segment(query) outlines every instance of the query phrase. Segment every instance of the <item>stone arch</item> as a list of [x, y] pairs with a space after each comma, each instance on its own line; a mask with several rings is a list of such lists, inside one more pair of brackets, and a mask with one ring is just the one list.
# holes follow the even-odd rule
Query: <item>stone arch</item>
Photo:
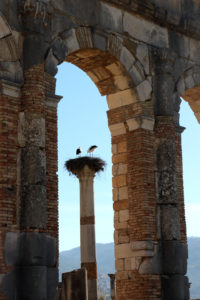
[[23, 81], [23, 74], [22, 67], [20, 61], [20, 57], [22, 41], [21, 35], [19, 33], [12, 31], [6, 20], [0, 12], [0, 64], [1, 68], [0, 73], [0, 78], [7, 79], [8, 81], [12, 81], [16, 83], [22, 83]]
[[[157, 244], [151, 241], [148, 244], [149, 235], [155, 240], [156, 223], [155, 209], [146, 203], [152, 199], [150, 193], [145, 192], [146, 196], [142, 195], [143, 191], [136, 192], [134, 203], [138, 202], [139, 208], [137, 212], [133, 207], [133, 190], [137, 188], [138, 183], [136, 177], [140, 178], [142, 171], [144, 178], [148, 168], [154, 173], [154, 160], [145, 168], [140, 171], [140, 166], [136, 167], [134, 180], [131, 182], [133, 176], [134, 162], [141, 153], [146, 157], [150, 154], [152, 159], [154, 150], [153, 141], [154, 119], [152, 96], [152, 90], [151, 77], [148, 59], [148, 47], [138, 43], [134, 52], [121, 38], [114, 34], [105, 35], [103, 32], [97, 33], [92, 32], [89, 27], [80, 27], [66, 32], [60, 37], [55, 39], [49, 49], [46, 57], [45, 66], [45, 72], [52, 76], [56, 73], [57, 64], [66, 61], [74, 64], [87, 73], [89, 77], [93, 80], [102, 95], [107, 95], [107, 99], [109, 108], [108, 115], [108, 125], [110, 129], [112, 139], [113, 183], [113, 204], [115, 215], [115, 248], [117, 272], [117, 282], [121, 281], [120, 276], [130, 268], [130, 272], [138, 272], [140, 268], [140, 274], [146, 274], [146, 264], [147, 252], [142, 250], [150, 247], [152, 250], [151, 254], [157, 253], [158, 249]], [[132, 247], [138, 247], [141, 258], [136, 265], [134, 262], [138, 253], [132, 252]], [[146, 214], [143, 214], [139, 220], [138, 215], [142, 210], [144, 205]], [[125, 263], [132, 260], [133, 264], [125, 268]], [[149, 179], [154, 186], [154, 174]], [[144, 197], [144, 204], [139, 203], [140, 197]], [[47, 118], [46, 123], [47, 128], [51, 128]], [[124, 266], [121, 270], [120, 262], [123, 262]], [[118, 288], [118, 294], [121, 288], [119, 283]], [[148, 158], [143, 164], [148, 163]], [[47, 173], [49, 173], [47, 165]]]
[[185, 71], [179, 78], [176, 85], [176, 89], [175, 96], [176, 98], [181, 96], [182, 97], [188, 102], [196, 117], [199, 123], [200, 123], [200, 72], [200, 66], [194, 66]]
[[[109, 109], [113, 109], [132, 104], [140, 106], [140, 111], [133, 120], [133, 116], [128, 117], [131, 130], [141, 127], [150, 126], [151, 130], [154, 123], [152, 119], [153, 115], [153, 110], [149, 113], [152, 97], [152, 76], [150, 72], [149, 59], [149, 50], [146, 44], [140, 43], [136, 44], [132, 48], [116, 34], [111, 33], [107, 34], [100, 32], [92, 31], [90, 27], [80, 27], [71, 29], [65, 32], [59, 37], [55, 38], [50, 47], [46, 56], [45, 67], [46, 72], [54, 76], [57, 71], [57, 65], [63, 62], [64, 60], [74, 64], [87, 73], [97, 87], [101, 95], [107, 95]], [[138, 119], [139, 115], [143, 115], [142, 119]]]

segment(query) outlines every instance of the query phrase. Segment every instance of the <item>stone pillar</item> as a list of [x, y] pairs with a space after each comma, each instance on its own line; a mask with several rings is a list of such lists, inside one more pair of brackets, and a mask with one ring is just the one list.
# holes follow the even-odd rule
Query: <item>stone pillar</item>
[[98, 158], [85, 156], [87, 157], [81, 157], [67, 161], [65, 165], [67, 170], [71, 173], [75, 174], [79, 180], [80, 184], [80, 220], [81, 250], [81, 268], [86, 268], [87, 272], [88, 286], [88, 300], [97, 300], [97, 275], [96, 252], [95, 229], [94, 202], [94, 197], [93, 182], [96, 172], [103, 171], [104, 169], [105, 162]]
[[108, 275], [110, 278], [110, 286], [111, 300], [115, 300], [116, 299], [115, 296], [116, 298], [115, 291], [115, 274], [108, 274]]
[[86, 164], [83, 169], [77, 174], [80, 184], [80, 222], [81, 244], [81, 267], [87, 269], [88, 279], [88, 300], [93, 300], [97, 299], [97, 274], [96, 251], [95, 227], [94, 206], [94, 201], [93, 180], [95, 175], [95, 171], [91, 170]]
[[162, 248], [162, 291], [164, 300], [177, 299], [189, 300], [189, 288], [188, 279], [185, 275], [187, 271], [187, 244], [183, 230], [184, 226], [184, 212], [180, 189], [182, 185], [180, 173], [181, 155], [180, 146], [177, 142], [179, 138], [177, 119], [174, 118], [174, 107], [178, 103], [174, 103], [173, 94], [174, 88], [173, 69], [175, 58], [166, 48], [161, 50], [156, 50], [153, 54], [155, 67], [154, 86], [154, 92], [156, 121], [155, 125], [156, 145], [156, 169], [157, 197], [158, 227], [158, 235]]
[[46, 152], [45, 154], [46, 143], [45, 132], [46, 134], [45, 110], [46, 100], [45, 89], [44, 64], [39, 64], [25, 70], [25, 80], [22, 92], [22, 104], [21, 111], [19, 115], [19, 138], [20, 154], [21, 174], [19, 224], [21, 232], [19, 237], [20, 249], [20, 259], [18, 263], [18, 294], [19, 299], [31, 299], [38, 300], [55, 298], [57, 282], [56, 253], [56, 238], [51, 236], [47, 229], [48, 218], [47, 213], [46, 184]]

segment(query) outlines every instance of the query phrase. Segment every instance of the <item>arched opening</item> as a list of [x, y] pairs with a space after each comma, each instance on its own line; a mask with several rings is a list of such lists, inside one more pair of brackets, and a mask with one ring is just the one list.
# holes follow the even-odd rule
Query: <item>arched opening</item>
[[[180, 122], [182, 126], [186, 127], [186, 129], [183, 133], [182, 138], [183, 168], [184, 194], [185, 203], [186, 221], [187, 226], [188, 248], [189, 252], [188, 267], [188, 276], [191, 283], [190, 291], [190, 295], [191, 299], [195, 299], [200, 297], [199, 284], [199, 251], [200, 233], [199, 229], [200, 225], [199, 216], [200, 211], [199, 198], [199, 177], [198, 173], [200, 166], [199, 154], [200, 142], [200, 130], [197, 117], [197, 107], [198, 103], [195, 104], [195, 98], [190, 98], [189, 104], [183, 100], [181, 104], [180, 117]], [[189, 94], [189, 91], [182, 97], [187, 99], [187, 94]], [[198, 89], [195, 90], [198, 92]], [[196, 116], [193, 114], [196, 113]], [[193, 108], [194, 110], [190, 109]]]
[[[136, 100], [136, 94], [131, 88], [131, 81], [127, 75], [125, 70], [119, 62], [113, 56], [108, 53], [90, 49], [88, 50], [80, 50], [68, 56], [67, 60], [78, 66], [88, 74], [94, 83], [79, 69], [70, 64], [64, 64], [60, 67], [58, 75], [60, 78], [57, 85], [57, 94], [63, 94], [65, 99], [60, 102], [59, 113], [59, 125], [60, 136], [59, 139], [59, 171], [60, 175], [59, 188], [60, 216], [60, 251], [79, 246], [79, 185], [77, 179], [68, 176], [66, 172], [63, 168], [64, 161], [75, 156], [75, 151], [77, 147], [82, 146], [85, 155], [88, 147], [92, 144], [98, 144], [97, 154], [107, 162], [106, 172], [96, 179], [95, 188], [96, 220], [97, 243], [111, 242], [113, 238], [113, 219], [112, 198], [111, 189], [112, 185], [110, 143], [111, 138], [108, 130], [106, 112], [107, 108], [106, 99], [100, 97], [99, 92], [103, 95], [108, 95], [108, 105], [110, 109], [108, 115], [110, 132], [117, 142], [112, 145], [113, 159], [113, 184], [114, 190], [113, 195], [114, 199], [115, 219], [118, 225], [120, 234], [119, 236], [115, 234], [115, 243], [121, 243], [126, 242], [129, 233], [125, 226], [127, 222], [128, 210], [127, 181], [123, 181], [127, 174], [127, 164], [123, 162], [127, 149], [127, 145], [125, 140], [126, 128], [131, 127], [138, 126], [137, 120], [132, 120], [127, 114], [127, 107], [131, 106]], [[104, 260], [106, 260], [105, 273], [102, 274], [102, 263], [100, 264], [101, 282], [105, 293], [109, 293], [109, 279], [106, 273], [114, 273], [114, 259], [113, 244], [107, 247]], [[130, 118], [129, 123], [125, 124], [126, 118]], [[61, 273], [65, 271], [60, 265]], [[99, 247], [99, 251], [102, 255], [102, 248]], [[63, 87], [66, 86], [66, 96]], [[95, 88], [94, 82], [97, 86], [99, 91]], [[70, 242], [70, 235], [74, 237]], [[104, 121], [101, 120], [104, 113]], [[101, 127], [107, 127], [107, 131], [104, 129]], [[97, 248], [97, 260], [98, 258], [98, 246]], [[62, 264], [62, 257], [59, 263]], [[70, 76], [70, 81], [66, 78]], [[125, 105], [125, 110], [121, 107]], [[131, 112], [134, 116], [135, 111]], [[138, 103], [135, 104], [138, 109]], [[105, 134], [107, 137], [105, 141]], [[80, 266], [75, 265], [76, 268]], [[108, 261], [110, 266], [109, 270]]]
[[[101, 96], [98, 90], [89, 77], [83, 71], [71, 64], [65, 63], [60, 66], [58, 75], [57, 92], [63, 95], [64, 99], [60, 103], [58, 109], [58, 130], [59, 160], [59, 218], [60, 236], [59, 234], [61, 256], [60, 257], [60, 274], [80, 267], [80, 250], [76, 248], [80, 246], [80, 221], [79, 184], [78, 179], [68, 174], [64, 168], [64, 163], [67, 159], [76, 157], [75, 151], [80, 145], [83, 150], [83, 155], [87, 155], [87, 149], [92, 144], [97, 144], [98, 148], [93, 156], [99, 156], [108, 163], [105, 172], [95, 178], [95, 207], [97, 254], [97, 264], [99, 259], [102, 263], [109, 256], [108, 262], [112, 256], [110, 263], [110, 268], [106, 266], [99, 267], [99, 274], [102, 279], [106, 277], [104, 269], [109, 273], [113, 273], [114, 263], [114, 254], [100, 252], [104, 246], [98, 243], [112, 243], [109, 247], [113, 251], [113, 219], [112, 196], [111, 142], [110, 133], [107, 124], [107, 118], [106, 113], [107, 107], [106, 98]], [[71, 259], [67, 255], [74, 255]], [[66, 86], [66, 77], [68, 83]], [[67, 250], [72, 251], [63, 252]]]

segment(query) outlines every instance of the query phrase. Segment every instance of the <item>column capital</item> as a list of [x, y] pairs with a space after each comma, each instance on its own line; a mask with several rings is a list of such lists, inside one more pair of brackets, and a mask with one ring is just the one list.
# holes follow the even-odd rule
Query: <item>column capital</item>
[[66, 160], [65, 166], [68, 171], [76, 176], [80, 180], [85, 180], [91, 178], [92, 180], [95, 176], [95, 174], [99, 172], [104, 170], [105, 163], [102, 159], [94, 157], [85, 156], [83, 157], [79, 157], [75, 159], [71, 159], [67, 161]]
[[154, 69], [156, 74], [171, 74], [173, 71], [173, 69], [176, 57], [175, 53], [173, 53], [170, 49], [166, 48], [153, 48], [152, 51], [152, 58], [154, 65]]

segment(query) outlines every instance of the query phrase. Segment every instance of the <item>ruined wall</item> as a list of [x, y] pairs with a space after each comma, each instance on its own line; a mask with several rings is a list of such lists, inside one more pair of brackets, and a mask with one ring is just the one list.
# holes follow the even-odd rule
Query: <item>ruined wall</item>
[[200, 82], [200, 42], [198, 17], [200, 10], [199, 1], [137, 1], [63, 0], [42, 1], [14, 0], [9, 4], [3, 0], [0, 4], [0, 149], [1, 176], [0, 207], [0, 279], [1, 285], [0, 300], [13, 299], [55, 299], [57, 280], [57, 269], [56, 248], [58, 244], [57, 179], [57, 105], [61, 97], [55, 95], [55, 75], [57, 71], [57, 65], [65, 61], [73, 63], [87, 73], [99, 89], [100, 93], [107, 96], [108, 108], [108, 123], [112, 138], [114, 230], [115, 244], [117, 299], [155, 299], [189, 299], [187, 277], [185, 277], [187, 265], [187, 247], [182, 176], [181, 133], [183, 129], [179, 123], [180, 96], [185, 97], [200, 122], [199, 86]]

